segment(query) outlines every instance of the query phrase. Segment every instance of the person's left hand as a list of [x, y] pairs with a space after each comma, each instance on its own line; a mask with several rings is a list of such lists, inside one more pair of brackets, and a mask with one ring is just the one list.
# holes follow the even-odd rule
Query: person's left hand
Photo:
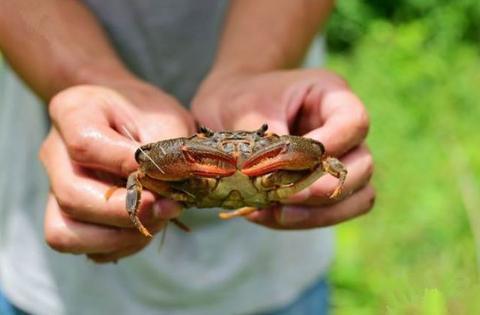
[[334, 74], [321, 70], [294, 70], [255, 74], [211, 74], [203, 83], [192, 104], [192, 111], [199, 123], [215, 130], [256, 130], [264, 123], [268, 123], [270, 130], [276, 133], [300, 135], [320, 141], [325, 145], [328, 154], [339, 158], [345, 165], [348, 171], [347, 179], [342, 194], [334, 200], [328, 198], [337, 184], [337, 180], [330, 176], [323, 176], [308, 188], [293, 196], [282, 205], [254, 212], [247, 217], [251, 221], [274, 229], [300, 229], [321, 227], [335, 224], [368, 212], [373, 207], [375, 192], [369, 183], [373, 170], [372, 157], [364, 142], [369, 126], [368, 115], [362, 103], [352, 92], [344, 81]]

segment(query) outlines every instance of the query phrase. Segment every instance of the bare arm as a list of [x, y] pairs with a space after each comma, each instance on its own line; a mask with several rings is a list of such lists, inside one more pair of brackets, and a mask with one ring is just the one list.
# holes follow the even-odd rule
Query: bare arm
[[80, 1], [70, 0], [14, 0], [0, 0], [0, 48], [11, 65], [38, 95], [47, 100], [60, 91], [70, 86], [87, 83], [100, 84], [112, 79], [121, 80], [132, 78], [132, 76], [124, 66], [110, 45], [108, 40], [96, 19]]
[[214, 72], [235, 71], [261, 72], [271, 70], [289, 68], [297, 66], [303, 57], [312, 39], [327, 18], [331, 10], [333, 2], [332, 0], [265, 0], [261, 1], [253, 0], [234, 0], [231, 4], [219, 50], [214, 67]]

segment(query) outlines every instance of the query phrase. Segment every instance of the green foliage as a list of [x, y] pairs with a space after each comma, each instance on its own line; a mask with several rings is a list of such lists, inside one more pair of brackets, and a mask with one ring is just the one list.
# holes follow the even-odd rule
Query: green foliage
[[[468, 35], [470, 26], [480, 21], [477, 1], [400, 1], [398, 7], [375, 7], [380, 1], [343, 0], [337, 3], [347, 22], [338, 31], [354, 41], [348, 49], [340, 49], [330, 57], [329, 66], [345, 77], [367, 106], [371, 116], [372, 126], [368, 141], [376, 161], [376, 171], [374, 182], [378, 192], [378, 199], [374, 211], [366, 217], [341, 225], [338, 230], [338, 253], [331, 277], [335, 289], [334, 302], [336, 314], [480, 314], [479, 239], [475, 240], [474, 233], [480, 238], [480, 197], [480, 169], [480, 64], [479, 41], [475, 44]], [[338, 25], [333, 24], [329, 30], [330, 36], [336, 32]], [[348, 31], [360, 25], [362, 30], [358, 33]], [[470, 16], [477, 16], [477, 21], [468, 20]]]
[[344, 51], [351, 50], [364, 36], [368, 36], [369, 27], [373, 21], [388, 20], [397, 24], [401, 23], [418, 22], [423, 24], [431, 38], [438, 38], [447, 39], [454, 35], [454, 40], [463, 39], [480, 46], [480, 2], [476, 0], [407, 0], [393, 1], [371, 0], [343, 0], [337, 2], [337, 7], [329, 23], [327, 30], [329, 48], [334, 51]]

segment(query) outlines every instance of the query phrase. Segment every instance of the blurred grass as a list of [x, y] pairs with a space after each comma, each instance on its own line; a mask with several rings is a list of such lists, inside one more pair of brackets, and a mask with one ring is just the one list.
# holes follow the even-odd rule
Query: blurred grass
[[[480, 98], [480, 40], [476, 43], [466, 36], [465, 16], [468, 12], [453, 4], [443, 6], [415, 18], [397, 21], [367, 14], [368, 22], [361, 26], [362, 35], [350, 35], [356, 42], [350, 47], [340, 46], [330, 57], [328, 66], [345, 77], [367, 106], [371, 116], [372, 126], [368, 141], [376, 162], [374, 181], [378, 194], [375, 210], [367, 216], [342, 225], [338, 229], [338, 252], [331, 276], [334, 287], [334, 313], [339, 315], [348, 314], [480, 314], [480, 292], [478, 250], [480, 234]], [[353, 1], [341, 7], [345, 0], [339, 2], [342, 18], [366, 9], [358, 10], [349, 7], [359, 5], [359, 1]], [[336, 31], [334, 18], [333, 27], [328, 30], [331, 36]]]

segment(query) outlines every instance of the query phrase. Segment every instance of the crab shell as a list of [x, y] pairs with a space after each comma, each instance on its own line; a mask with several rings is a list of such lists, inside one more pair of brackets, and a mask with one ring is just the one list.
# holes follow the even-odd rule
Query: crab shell
[[137, 150], [135, 157], [140, 166], [137, 176], [138, 181], [145, 187], [162, 195], [184, 203], [188, 207], [206, 208], [219, 207], [230, 209], [245, 207], [263, 208], [287, 198], [291, 195], [307, 187], [327, 171], [338, 178], [344, 169], [340, 162], [325, 155], [325, 148], [320, 142], [304, 137], [286, 135], [280, 136], [273, 133], [266, 133], [267, 124], [255, 131], [224, 131], [216, 132], [203, 127], [198, 134], [191, 137], [166, 140], [146, 145]]
[[[145, 145], [136, 150], [135, 157], [140, 166], [139, 170], [129, 175], [127, 182], [126, 208], [133, 223], [144, 236], [151, 237], [150, 233], [142, 224], [137, 215], [143, 187], [162, 195], [182, 203], [187, 207], [207, 208], [218, 207], [237, 210], [226, 213], [220, 213], [220, 217], [226, 219], [244, 215], [278, 202], [307, 187], [326, 172], [339, 179], [339, 184], [329, 197], [334, 198], [340, 194], [347, 172], [342, 163], [335, 158], [326, 156], [324, 147], [320, 142], [304, 137], [266, 133], [268, 127], [265, 123], [257, 131], [225, 131], [215, 132], [202, 126], [198, 133], [192, 137], [171, 139]], [[176, 219], [171, 220], [184, 229], [188, 229]]]

